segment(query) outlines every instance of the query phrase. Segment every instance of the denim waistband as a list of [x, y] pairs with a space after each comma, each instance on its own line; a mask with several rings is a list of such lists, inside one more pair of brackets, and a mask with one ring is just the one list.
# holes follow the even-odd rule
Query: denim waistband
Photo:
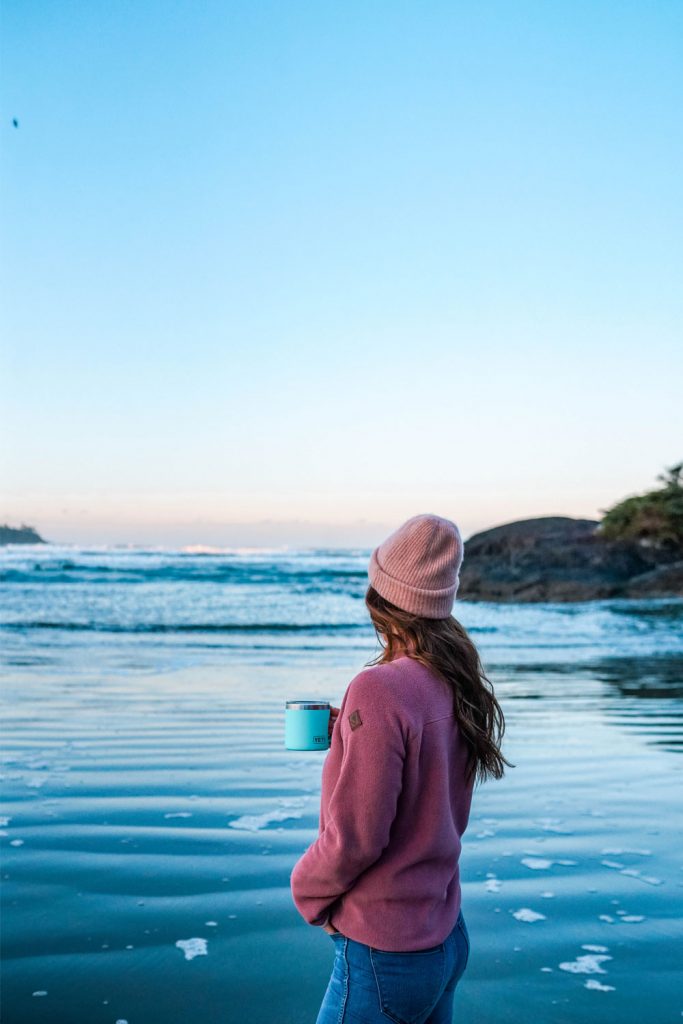
[[[423, 949], [413, 950], [406, 952], [427, 952], [438, 949], [446, 943], [453, 935], [459, 927], [464, 924], [464, 918], [461, 907], [454, 924], [447, 936], [439, 943]], [[370, 949], [370, 946], [337, 932], [334, 936], [330, 936], [334, 939], [338, 938], [344, 940], [348, 951], [350, 947], [357, 947], [361, 950], [366, 951]]]

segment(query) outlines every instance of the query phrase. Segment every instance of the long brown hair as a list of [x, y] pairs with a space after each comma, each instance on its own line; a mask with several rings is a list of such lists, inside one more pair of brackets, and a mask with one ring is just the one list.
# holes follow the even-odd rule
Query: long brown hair
[[503, 778], [505, 765], [516, 767], [501, 754], [500, 745], [505, 729], [504, 715], [493, 691], [493, 685], [485, 674], [475, 645], [462, 625], [453, 617], [433, 619], [416, 616], [401, 609], [385, 599], [370, 585], [364, 599], [378, 638], [383, 649], [377, 657], [367, 662], [368, 666], [390, 661], [399, 650], [435, 671], [453, 690], [454, 712], [469, 750], [467, 776], [468, 782], [474, 774], [483, 783], [488, 777]]

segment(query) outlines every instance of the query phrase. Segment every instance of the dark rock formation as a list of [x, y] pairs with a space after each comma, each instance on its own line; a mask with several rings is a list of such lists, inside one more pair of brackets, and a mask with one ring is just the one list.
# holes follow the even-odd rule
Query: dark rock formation
[[37, 532], [33, 527], [23, 524], [17, 528], [10, 527], [6, 523], [0, 526], [0, 546], [12, 544], [44, 544], [46, 542]]
[[683, 559], [670, 564], [662, 566], [634, 577], [625, 586], [623, 596], [630, 597], [656, 597], [674, 595], [683, 596]]
[[642, 597], [683, 596], [683, 551], [660, 551], [636, 541], [608, 541], [599, 535], [597, 520], [550, 516], [513, 522], [475, 534], [466, 541], [458, 599], [504, 602], [573, 602], [618, 597]]

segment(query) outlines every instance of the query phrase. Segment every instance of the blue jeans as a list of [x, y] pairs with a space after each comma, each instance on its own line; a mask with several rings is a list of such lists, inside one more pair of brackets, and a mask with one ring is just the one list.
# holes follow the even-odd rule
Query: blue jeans
[[468, 931], [461, 911], [453, 929], [441, 944], [424, 950], [408, 952], [393, 952], [381, 951], [337, 933], [329, 936], [335, 945], [335, 957], [331, 977], [315, 1024], [452, 1024], [453, 1002], [455, 989], [466, 968], [470, 947]]

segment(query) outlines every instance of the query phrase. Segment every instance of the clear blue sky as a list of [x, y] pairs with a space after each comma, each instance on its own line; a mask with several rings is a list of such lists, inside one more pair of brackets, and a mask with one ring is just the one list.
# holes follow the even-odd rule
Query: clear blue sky
[[654, 485], [656, 474], [683, 457], [681, 408], [683, 3], [672, 2], [395, 2], [43, 2], [3, 0], [0, 165], [2, 192], [2, 519], [31, 521], [53, 540], [178, 543], [373, 543], [408, 516], [429, 510], [456, 519], [465, 534], [519, 517], [548, 514], [597, 516], [609, 503]]

